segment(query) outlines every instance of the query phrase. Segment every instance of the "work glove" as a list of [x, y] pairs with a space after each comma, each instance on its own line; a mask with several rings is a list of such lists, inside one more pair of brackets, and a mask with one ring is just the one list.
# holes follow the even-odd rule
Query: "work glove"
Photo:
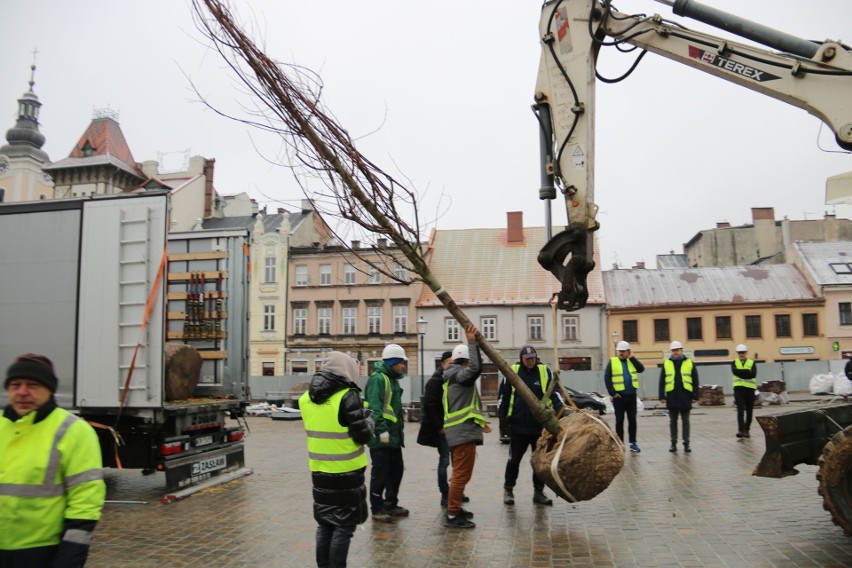
[[386, 431], [379, 434], [379, 440], [381, 445], [388, 445], [389, 443], [389, 433]]

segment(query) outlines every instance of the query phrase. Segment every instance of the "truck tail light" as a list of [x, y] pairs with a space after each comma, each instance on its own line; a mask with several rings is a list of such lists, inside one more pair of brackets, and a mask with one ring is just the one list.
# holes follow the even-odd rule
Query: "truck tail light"
[[160, 452], [162, 456], [174, 455], [183, 451], [183, 445], [182, 441], [174, 441], [172, 442], [165, 442], [160, 444]]
[[244, 433], [240, 430], [234, 430], [227, 433], [227, 442], [233, 442], [241, 440], [244, 438]]

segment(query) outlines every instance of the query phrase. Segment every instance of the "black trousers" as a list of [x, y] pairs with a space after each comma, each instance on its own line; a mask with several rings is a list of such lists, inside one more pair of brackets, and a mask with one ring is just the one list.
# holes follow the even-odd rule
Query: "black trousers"
[[619, 397], [612, 397], [616, 424], [616, 432], [619, 438], [624, 442], [624, 420], [625, 414], [627, 415], [629, 443], [637, 443], [637, 396], [635, 392], [629, 394], [619, 393]]
[[[523, 457], [527, 449], [534, 451], [539, 435], [511, 434], [509, 457], [505, 470], [504, 485], [504, 489], [512, 489], [515, 485], [519, 474], [520, 464]], [[544, 487], [544, 482], [536, 476], [533, 471], [532, 480], [534, 490], [541, 491]]]
[[737, 411], [738, 432], [749, 431], [752, 420], [755, 397], [755, 388], [738, 386], [734, 388], [734, 397]]

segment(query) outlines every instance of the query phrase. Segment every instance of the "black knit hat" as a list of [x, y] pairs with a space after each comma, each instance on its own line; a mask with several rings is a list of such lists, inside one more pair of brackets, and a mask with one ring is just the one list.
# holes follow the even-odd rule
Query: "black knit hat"
[[452, 351], [446, 351], [442, 353], [440, 361], [442, 362], [452, 358]]
[[4, 388], [8, 388], [8, 383], [13, 379], [25, 378], [35, 380], [41, 383], [49, 389], [52, 393], [56, 392], [58, 384], [58, 379], [55, 375], [52, 362], [45, 356], [31, 353], [19, 356], [15, 361], [7, 370]]

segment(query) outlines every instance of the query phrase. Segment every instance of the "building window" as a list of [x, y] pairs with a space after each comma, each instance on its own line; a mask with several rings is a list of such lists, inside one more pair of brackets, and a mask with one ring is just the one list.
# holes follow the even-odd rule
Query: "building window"
[[779, 314], [774, 316], [775, 324], [775, 333], [776, 337], [791, 337], [791, 329], [790, 316], [787, 314]]
[[807, 337], [814, 337], [819, 335], [818, 320], [816, 313], [806, 313], [802, 315], [803, 331], [803, 335]]
[[716, 334], [716, 339], [732, 339], [731, 316], [718, 316], [715, 318]]
[[480, 330], [484, 338], [489, 341], [496, 341], [497, 337], [496, 330], [496, 317], [482, 317], [480, 325]]
[[275, 305], [264, 305], [263, 310], [263, 331], [275, 331]]
[[686, 319], [687, 329], [687, 341], [698, 341], [703, 340], [702, 317], [691, 317]]
[[330, 335], [330, 328], [332, 313], [332, 308], [328, 307], [324, 307], [322, 308], [318, 308], [317, 313], [318, 330], [318, 334], [323, 335]]
[[321, 264], [319, 267], [319, 271], [320, 285], [326, 286], [331, 285], [332, 269], [331, 264]]
[[346, 307], [342, 309], [343, 319], [342, 321], [343, 325], [343, 334], [352, 335], [356, 333], [357, 308], [353, 307]]
[[762, 338], [762, 332], [761, 315], [754, 315], [752, 316], [745, 316], [746, 338]]
[[262, 362], [262, 376], [275, 376], [275, 362]]
[[839, 325], [852, 325], [852, 302], [841, 302], [838, 304], [839, 318]]
[[378, 306], [368, 306], [367, 311], [368, 334], [381, 334], [381, 328], [382, 308]]
[[381, 284], [381, 275], [378, 268], [372, 266], [369, 268], [369, 272], [368, 283], [371, 284]]
[[669, 319], [654, 319], [654, 342], [665, 342], [670, 340]]
[[528, 337], [530, 341], [540, 341], [544, 339], [543, 335], [544, 319], [542, 316], [528, 316], [527, 320], [528, 326]]
[[306, 286], [309, 284], [308, 267], [305, 265], [297, 265], [295, 268], [295, 286]]
[[394, 262], [394, 274], [395, 278], [401, 281], [407, 281], [407, 272], [405, 268], [402, 264], [398, 262]]
[[450, 318], [445, 319], [446, 342], [458, 342], [460, 337], [459, 330], [459, 326], [457, 320]]
[[408, 310], [407, 306], [393, 306], [393, 330], [395, 334], [403, 334], [407, 333], [407, 328]]
[[298, 308], [293, 310], [293, 320], [294, 326], [293, 331], [294, 335], [306, 335], [307, 309], [302, 308]]
[[291, 375], [308, 375], [308, 364], [307, 360], [291, 360]]
[[622, 323], [622, 336], [624, 341], [631, 342], [638, 342], [638, 320], [624, 320]]
[[346, 264], [344, 267], [344, 285], [354, 285], [356, 282], [356, 270], [354, 265], [350, 264]]
[[274, 256], [270, 257], [265, 257], [264, 262], [264, 283], [273, 283], [277, 282], [277, 273], [276, 269], [277, 265], [277, 258]]
[[563, 340], [568, 341], [579, 341], [579, 316], [572, 316], [563, 316], [562, 322], [563, 334]]

